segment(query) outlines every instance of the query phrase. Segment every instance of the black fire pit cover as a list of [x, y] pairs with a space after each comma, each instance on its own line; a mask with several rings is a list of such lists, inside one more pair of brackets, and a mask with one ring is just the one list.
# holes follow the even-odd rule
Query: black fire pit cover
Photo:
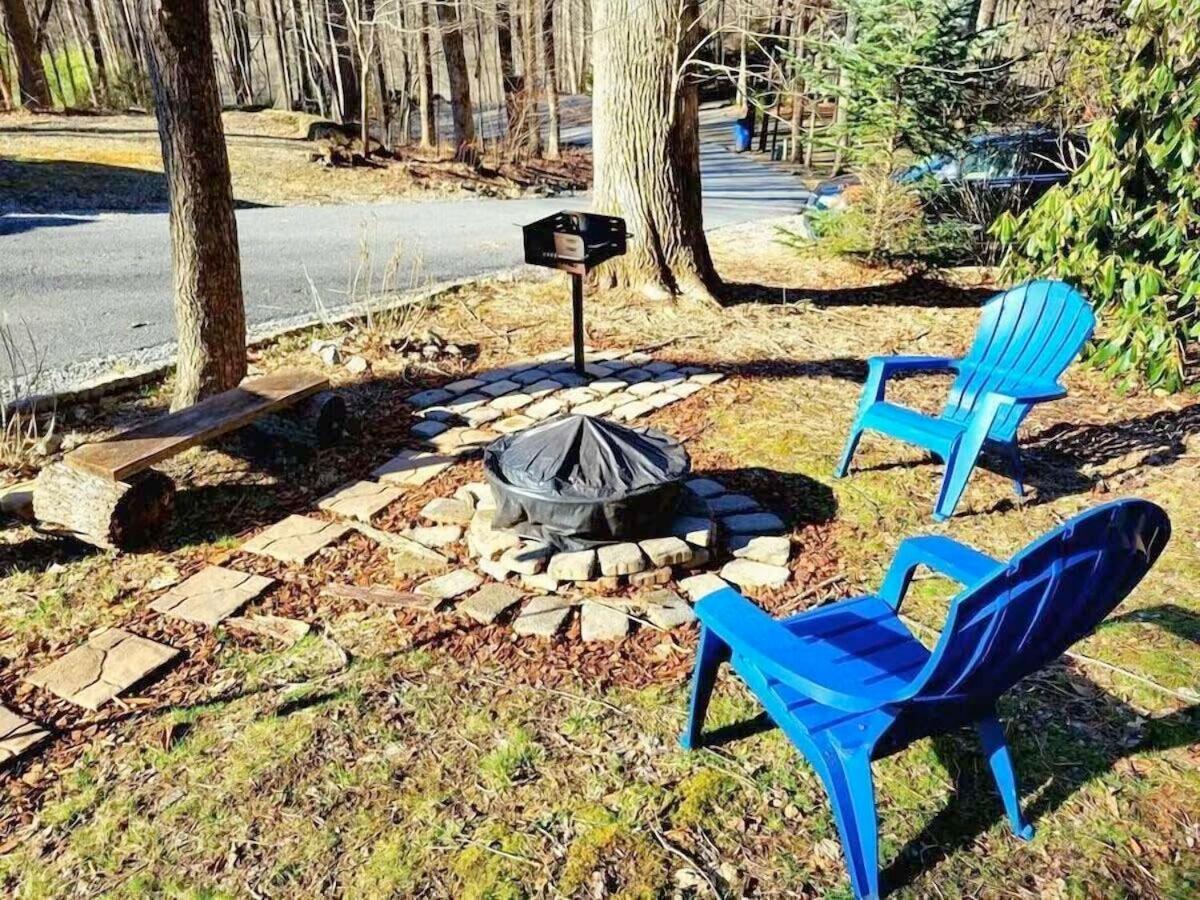
[[608, 542], [660, 536], [678, 504], [681, 481], [690, 472], [690, 460], [681, 443], [651, 428], [629, 428], [606, 420], [571, 414], [501, 438], [485, 448], [484, 471], [496, 497], [495, 527], [510, 528], [564, 550], [584, 549]]

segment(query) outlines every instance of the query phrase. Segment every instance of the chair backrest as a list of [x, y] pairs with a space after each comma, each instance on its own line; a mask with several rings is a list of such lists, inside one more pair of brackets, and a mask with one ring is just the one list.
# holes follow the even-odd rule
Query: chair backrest
[[1135, 498], [1111, 502], [1079, 515], [1038, 540], [1013, 557], [1006, 568], [955, 597], [939, 642], [925, 668], [914, 680], [916, 691], [912, 700], [924, 706], [923, 714], [936, 716], [940, 706], [951, 720], [953, 706], [985, 707], [1023, 677], [1049, 663], [1090, 632], [1128, 595], [1158, 558], [1170, 536], [1170, 522], [1165, 512], [1153, 503]]
[[[1037, 280], [1017, 286], [986, 302], [974, 342], [962, 362], [942, 416], [963, 423], [971, 417], [979, 400], [986, 392], [1011, 390], [1023, 384], [1054, 382], [1077, 356], [1092, 333], [1095, 322], [1094, 312], [1085, 297], [1069, 285], [1059, 281]], [[989, 433], [990, 439], [1010, 441], [1031, 406], [1019, 403], [997, 417]]]

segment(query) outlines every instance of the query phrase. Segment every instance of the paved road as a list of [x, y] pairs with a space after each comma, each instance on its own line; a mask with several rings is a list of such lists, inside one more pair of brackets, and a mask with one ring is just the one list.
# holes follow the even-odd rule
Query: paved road
[[[414, 263], [423, 283], [435, 283], [512, 268], [521, 263], [520, 225], [562, 208], [587, 209], [586, 195], [545, 199], [440, 201], [241, 209], [237, 215], [247, 313], [252, 329], [315, 314], [314, 290], [330, 311], [350, 302], [346, 289], [351, 270], [361, 258], [360, 244], [365, 235], [378, 271], [398, 247], [406, 273]], [[145, 361], [168, 354], [173, 336], [167, 220], [166, 214], [28, 215], [17, 213], [0, 216], [0, 314], [31, 327], [59, 386], [94, 375], [110, 357]], [[796, 212], [807, 195], [800, 181], [776, 168], [728, 151], [724, 128], [712, 113], [706, 116], [702, 161], [705, 224], [710, 228]]]

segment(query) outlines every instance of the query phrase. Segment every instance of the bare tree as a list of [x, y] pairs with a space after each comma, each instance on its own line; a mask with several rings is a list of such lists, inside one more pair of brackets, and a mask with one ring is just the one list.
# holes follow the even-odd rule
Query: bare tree
[[541, 7], [541, 31], [543, 38], [543, 71], [542, 86], [547, 108], [547, 136], [544, 154], [548, 159], [558, 159], [560, 155], [560, 119], [557, 77], [554, 10], [556, 0], [538, 0]]
[[457, 0], [437, 0], [437, 10], [441, 27], [442, 42], [450, 89], [451, 110], [454, 132], [455, 156], [460, 157], [469, 155], [475, 142], [475, 132], [471, 98], [470, 81], [463, 40], [463, 29], [457, 6]]
[[179, 342], [174, 408], [189, 406], [202, 398], [236, 386], [246, 374], [245, 319], [234, 207], [206, 0], [145, 0], [148, 45], [157, 119], [169, 197], [175, 310]]
[[428, 0], [416, 0], [419, 17], [418, 46], [418, 110], [420, 130], [420, 145], [424, 148], [435, 148], [438, 142], [437, 127], [434, 109], [434, 100], [433, 70], [430, 33], [430, 22]]
[[0, 8], [3, 12], [10, 38], [10, 47], [16, 63], [18, 79], [19, 104], [31, 109], [49, 109], [52, 103], [37, 43], [24, 0], [0, 0]]
[[594, 127], [595, 203], [600, 210], [623, 216], [633, 234], [627, 255], [607, 266], [603, 276], [609, 284], [632, 286], [658, 299], [680, 294], [709, 299], [718, 284], [703, 230], [700, 188], [697, 85], [687, 76], [687, 63], [697, 42], [698, 6], [696, 0], [646, 2], [642, 0], [595, 0]]

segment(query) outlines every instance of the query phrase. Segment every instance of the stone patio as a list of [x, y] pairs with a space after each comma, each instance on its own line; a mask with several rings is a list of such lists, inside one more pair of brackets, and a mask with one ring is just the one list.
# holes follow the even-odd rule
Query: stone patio
[[260, 595], [274, 583], [274, 579], [240, 572], [218, 566], [210, 566], [171, 589], [151, 605], [152, 609], [163, 614], [214, 627]]
[[244, 551], [273, 558], [284, 563], [305, 563], [325, 547], [344, 536], [351, 529], [345, 524], [329, 522], [300, 515], [290, 515], [259, 534], [242, 546]]

